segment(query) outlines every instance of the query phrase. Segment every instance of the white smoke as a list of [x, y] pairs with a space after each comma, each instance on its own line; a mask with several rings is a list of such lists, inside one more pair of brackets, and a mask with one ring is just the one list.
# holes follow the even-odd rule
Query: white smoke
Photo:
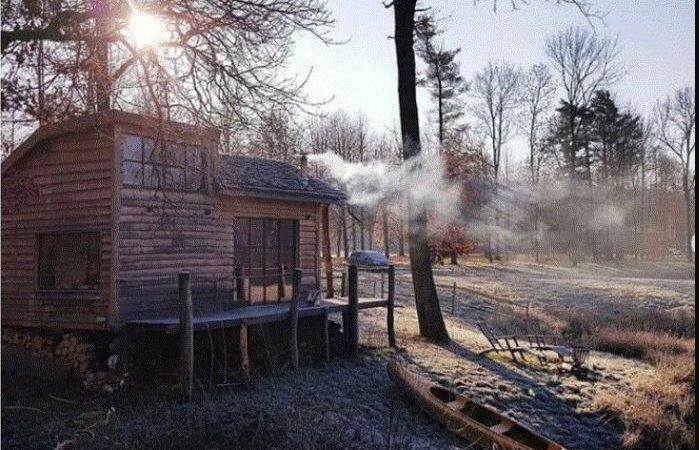
[[335, 179], [348, 194], [348, 204], [365, 207], [373, 207], [381, 204], [399, 207], [405, 198], [410, 198], [415, 212], [431, 211], [437, 214], [441, 219], [450, 221], [459, 218], [460, 186], [446, 178], [442, 159], [437, 155], [424, 153], [399, 165], [392, 164], [382, 161], [355, 163], [348, 162], [336, 154], [328, 152], [316, 155], [309, 155], [309, 162], [316, 163], [327, 169], [331, 178]]

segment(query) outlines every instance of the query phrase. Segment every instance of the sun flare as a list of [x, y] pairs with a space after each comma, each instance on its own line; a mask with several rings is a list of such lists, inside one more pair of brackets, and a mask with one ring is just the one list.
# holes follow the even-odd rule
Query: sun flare
[[164, 41], [167, 35], [164, 23], [159, 17], [148, 14], [139, 12], [134, 12], [129, 20], [128, 33], [133, 42], [137, 48], [156, 47]]

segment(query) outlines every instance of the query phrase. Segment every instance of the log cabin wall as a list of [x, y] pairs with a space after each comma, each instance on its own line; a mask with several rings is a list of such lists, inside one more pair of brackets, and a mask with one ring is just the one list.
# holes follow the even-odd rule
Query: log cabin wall
[[[2, 266], [2, 325], [7, 326], [48, 327], [64, 329], [98, 330], [107, 329], [111, 291], [113, 185], [112, 175], [114, 139], [113, 127], [105, 127], [74, 134], [69, 134], [40, 142], [36, 148], [3, 175], [2, 242], [1, 248]], [[38, 290], [38, 236], [63, 233], [99, 233], [99, 283], [97, 289], [77, 291]]]
[[[177, 277], [180, 271], [190, 271], [195, 312], [212, 312], [223, 308], [230, 303], [233, 277], [231, 263], [233, 255], [232, 221], [216, 207], [211, 174], [216, 165], [215, 142], [194, 134], [178, 133], [163, 136], [162, 140], [196, 145], [204, 149], [207, 172], [205, 190], [194, 192], [126, 186], [119, 179], [120, 193], [116, 227], [118, 238], [118, 271], [115, 282], [119, 300], [115, 306], [120, 324], [131, 320], [176, 315], [178, 306]], [[154, 137], [146, 130], [122, 125], [117, 133], [120, 152], [120, 173], [123, 177], [124, 158], [122, 143], [127, 135]]]

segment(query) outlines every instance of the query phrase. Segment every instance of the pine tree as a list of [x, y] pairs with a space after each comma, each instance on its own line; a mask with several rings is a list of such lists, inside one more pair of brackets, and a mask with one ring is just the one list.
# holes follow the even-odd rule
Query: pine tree
[[461, 50], [460, 48], [449, 50], [445, 49], [442, 43], [438, 43], [437, 39], [444, 31], [437, 29], [434, 17], [427, 15], [421, 15], [416, 22], [415, 31], [417, 40], [416, 52], [426, 65], [425, 78], [419, 81], [417, 85], [427, 87], [434, 102], [438, 128], [437, 134], [440, 145], [440, 154], [444, 148], [454, 148], [460, 143], [460, 138], [465, 131], [465, 125], [459, 121], [464, 116], [464, 105], [461, 97], [468, 89], [468, 85], [461, 75], [459, 66], [456, 59]]

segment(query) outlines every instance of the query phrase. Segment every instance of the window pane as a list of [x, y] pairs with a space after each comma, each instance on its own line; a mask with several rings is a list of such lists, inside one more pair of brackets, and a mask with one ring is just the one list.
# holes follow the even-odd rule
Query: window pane
[[280, 264], [284, 265], [285, 272], [291, 272], [295, 267], [295, 253], [293, 248], [286, 247], [281, 249], [280, 254]]
[[133, 135], [125, 135], [123, 145], [124, 160], [130, 160], [141, 161], [143, 153], [142, 150], [142, 146], [143, 142], [141, 137]]
[[249, 226], [249, 219], [240, 218], [235, 220], [234, 224], [236, 244], [238, 246], [248, 246]]
[[143, 138], [143, 145], [144, 161], [146, 162], [155, 163], [153, 152], [156, 147], [156, 140], [149, 138]]
[[155, 166], [150, 164], [144, 164], [144, 186], [155, 188], [163, 187], [164, 183], [164, 179], [161, 171], [157, 170], [159, 166]]
[[264, 220], [250, 220], [251, 228], [250, 246], [262, 247], [265, 241], [264, 236]]
[[278, 247], [279, 243], [279, 221], [275, 220], [267, 220], [265, 225], [266, 227], [265, 233], [266, 237], [266, 247]]
[[280, 243], [282, 247], [295, 247], [296, 237], [296, 232], [295, 221], [291, 220], [280, 220]]
[[97, 289], [99, 284], [99, 234], [95, 233], [85, 234], [48, 235], [39, 237], [39, 289]]
[[135, 186], [143, 185], [143, 164], [139, 162], [125, 161], [124, 164], [124, 175], [123, 173], [124, 180], [124, 184], [129, 185], [137, 185]]
[[176, 189], [185, 189], [185, 173], [184, 168], [180, 167], [166, 167], [165, 170], [166, 178], [166, 182], [165, 186], [169, 188]]

